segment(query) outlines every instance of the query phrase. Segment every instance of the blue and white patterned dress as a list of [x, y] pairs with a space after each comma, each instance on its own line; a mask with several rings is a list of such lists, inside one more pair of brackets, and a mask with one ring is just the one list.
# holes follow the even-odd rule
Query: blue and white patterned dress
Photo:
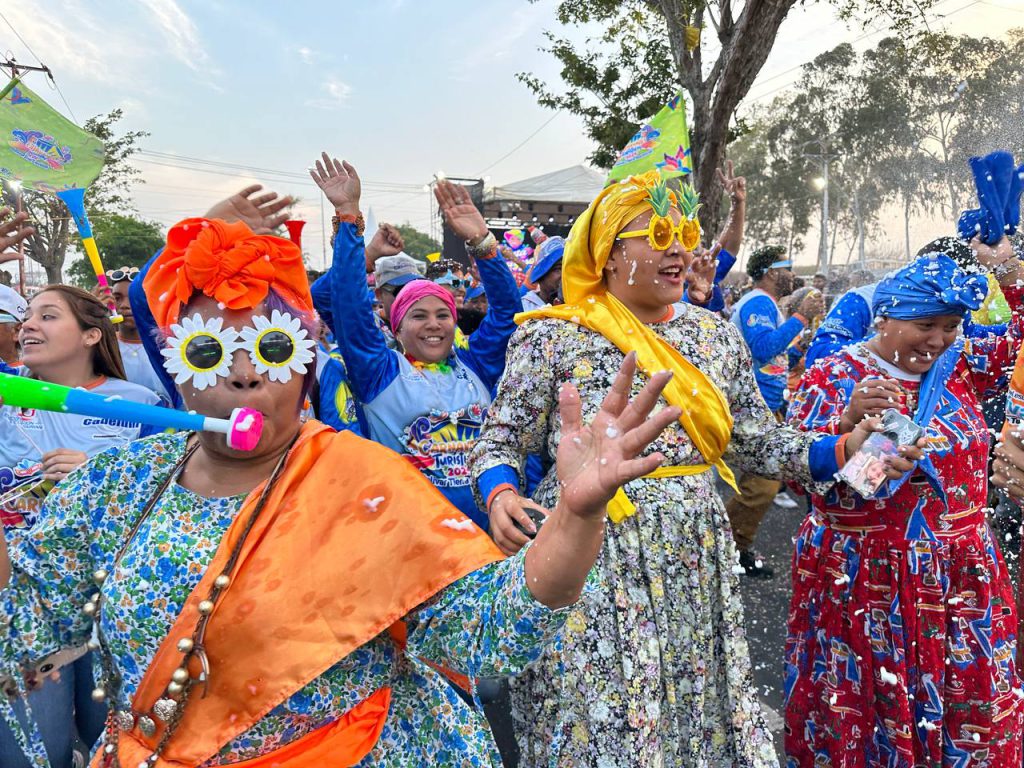
[[[204, 765], [213, 766], [250, 759], [290, 742], [334, 720], [386, 683], [393, 687], [390, 715], [378, 743], [360, 766], [501, 766], [501, 762], [482, 714], [468, 707], [425, 659], [477, 677], [515, 675], [535, 659], [564, 623], [567, 610], [553, 611], [535, 601], [525, 583], [523, 553], [479, 569], [447, 588], [408, 616], [408, 650], [401, 654], [387, 632], [372, 639], [285, 701]], [[18, 552], [11, 552], [13, 573], [10, 585], [0, 593], [0, 673], [19, 678], [22, 665], [89, 639], [90, 623], [81, 608], [95, 588], [90, 574], [111, 562], [128, 536], [123, 515], [106, 514], [109, 509], [144, 506], [184, 452], [185, 435], [159, 435], [99, 455], [67, 479], [50, 496], [41, 519]], [[132, 541], [118, 567], [103, 584], [103, 631], [124, 680], [120, 696], [130, 698], [190, 592], [197, 585], [244, 497], [205, 498], [172, 483]], [[33, 758], [41, 760], [41, 748], [32, 747]]]

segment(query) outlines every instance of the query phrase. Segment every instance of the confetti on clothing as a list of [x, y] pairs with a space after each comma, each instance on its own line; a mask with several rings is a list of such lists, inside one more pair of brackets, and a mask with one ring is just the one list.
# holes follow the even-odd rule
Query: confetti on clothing
[[[334, 720], [385, 684], [394, 686], [390, 715], [378, 744], [360, 765], [386, 768], [413, 765], [482, 766], [497, 768], [501, 762], [484, 718], [465, 704], [447, 683], [420, 659], [427, 659], [473, 676], [502, 676], [518, 673], [539, 655], [541, 648], [563, 624], [568, 611], [551, 611], [534, 600], [525, 583], [523, 553], [469, 574], [408, 616], [408, 653], [400, 654], [387, 632], [374, 638], [290, 697], [205, 764], [213, 766], [250, 759], [292, 741]], [[186, 436], [159, 436], [102, 454], [67, 479], [49, 498], [44, 514], [20, 551], [12, 554], [15, 572], [11, 586], [0, 592], [0, 672], [17, 675], [23, 659], [37, 660], [61, 648], [79, 645], [88, 639], [90, 626], [81, 609], [93, 587], [91, 575], [97, 567], [109, 568], [141, 509], [182, 454]], [[132, 697], [152, 657], [192, 589], [198, 583], [223, 534], [244, 500], [242, 496], [206, 499], [172, 483], [129, 547], [119, 567], [104, 584], [103, 629], [124, 680], [123, 698]]]
[[[778, 764], [753, 686], [736, 569], [737, 559], [728, 520], [711, 472], [691, 476], [630, 482], [626, 489], [638, 512], [617, 525], [608, 525], [599, 559], [600, 586], [572, 612], [563, 635], [524, 676], [512, 681], [514, 716], [524, 766], [532, 768], [649, 766], [761, 768]], [[505, 375], [472, 458], [475, 478], [504, 464], [519, 469], [528, 453], [554, 457], [562, 434], [557, 394], [562, 383], [571, 380], [580, 390], [584, 420], [594, 418], [624, 358], [622, 352], [603, 336], [568, 321], [548, 319], [527, 322], [513, 339]], [[722, 389], [735, 420], [728, 460], [738, 466], [771, 476], [798, 476], [808, 483], [809, 439], [791, 428], [779, 427], [759, 394], [746, 345], [733, 325], [708, 312], [678, 303], [673, 318], [653, 328]], [[704, 463], [681, 426], [667, 428], [648, 450], [664, 452], [667, 466]], [[558, 482], [550, 470], [533, 497], [547, 508], [555, 506]], [[634, 396], [645, 382], [639, 375], [633, 382]]]
[[[1024, 695], [1015, 665], [1017, 622], [1011, 580], [985, 514], [990, 439], [978, 402], [1002, 391], [1020, 339], [1020, 317], [1016, 314], [1011, 336], [970, 340], [926, 429], [933, 462], [948, 496], [948, 509], [919, 470], [889, 498], [867, 501], [842, 484], [826, 496], [812, 496], [812, 511], [799, 530], [793, 564], [793, 591], [785, 656], [786, 748], [788, 768], [811, 768], [1020, 766]], [[838, 434], [840, 419], [856, 384], [866, 378], [892, 377], [893, 372], [859, 343], [821, 362], [808, 372], [791, 406], [790, 419], [805, 429]], [[897, 380], [909, 395], [901, 411], [912, 416], [918, 399], [919, 383], [904, 376]], [[1006, 290], [1013, 306], [1020, 307], [1020, 290]]]

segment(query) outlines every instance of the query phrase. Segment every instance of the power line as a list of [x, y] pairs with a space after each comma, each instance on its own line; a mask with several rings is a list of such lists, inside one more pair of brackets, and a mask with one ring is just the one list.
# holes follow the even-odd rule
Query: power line
[[[812, 63], [815, 59], [811, 59], [802, 63], [762, 80], [751, 87], [756, 89], [764, 83], [798, 70]], [[748, 94], [748, 98], [753, 102], [760, 101], [792, 85], [796, 80], [794, 79], [757, 96]], [[874, 35], [888, 31], [888, 27], [881, 27], [874, 30], [870, 30], [847, 42], [854, 44]], [[943, 18], [947, 18], [984, 1], [985, 0], [972, 0], [966, 4], [947, 13], [937, 15]], [[927, 23], [927, 19], [917, 23], [917, 27]]]
[[494, 167], [512, 155], [527, 143], [539, 133], [559, 115], [561, 111], [556, 111], [553, 115], [521, 142], [508, 152], [497, 160], [492, 163], [476, 174], [481, 177], [487, 171]]
[[77, 124], [78, 120], [50, 70], [42, 61], [27, 42], [20, 34], [13, 25], [1, 11], [0, 16], [33, 58], [35, 58], [47, 76], [50, 84], [51, 89], [56, 90], [73, 121]]

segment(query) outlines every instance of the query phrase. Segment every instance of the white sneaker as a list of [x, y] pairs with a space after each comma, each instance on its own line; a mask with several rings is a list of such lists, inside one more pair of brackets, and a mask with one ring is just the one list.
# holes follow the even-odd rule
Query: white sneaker
[[795, 509], [799, 507], [799, 503], [790, 497], [785, 491], [778, 493], [774, 499], [774, 504], [784, 509]]

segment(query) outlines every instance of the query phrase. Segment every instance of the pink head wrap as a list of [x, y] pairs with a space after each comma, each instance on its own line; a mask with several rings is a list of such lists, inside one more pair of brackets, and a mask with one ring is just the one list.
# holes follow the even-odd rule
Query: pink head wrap
[[435, 296], [445, 302], [452, 314], [453, 318], [457, 316], [456, 306], [452, 294], [445, 288], [425, 279], [418, 279], [408, 283], [400, 290], [391, 306], [390, 315], [392, 331], [397, 331], [404, 317], [417, 301], [429, 296]]

